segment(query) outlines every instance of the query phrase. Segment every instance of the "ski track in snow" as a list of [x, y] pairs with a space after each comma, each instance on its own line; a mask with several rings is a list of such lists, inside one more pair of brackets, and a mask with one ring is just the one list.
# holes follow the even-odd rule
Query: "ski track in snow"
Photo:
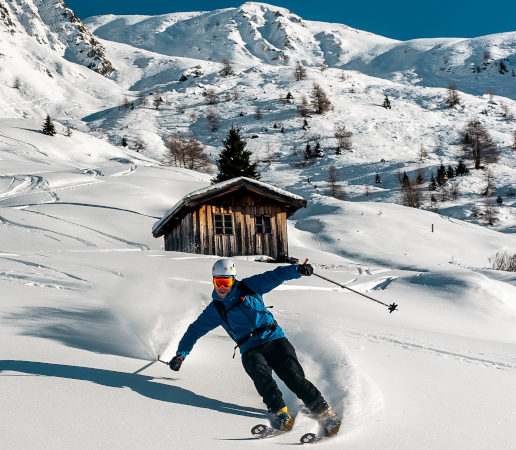
[[[71, 224], [77, 227], [92, 231], [102, 237], [108, 238], [128, 246], [138, 248], [142, 250], [149, 250], [149, 248], [146, 244], [130, 241], [126, 239], [104, 232], [94, 228], [51, 215], [38, 211], [29, 210], [30, 213], [37, 214], [48, 217], [52, 219], [66, 223]], [[128, 212], [127, 210], [123, 210], [118, 208], [113, 208], [96, 205], [80, 205], [83, 206], [87, 206], [103, 208], [112, 209], [118, 209], [123, 211]]]

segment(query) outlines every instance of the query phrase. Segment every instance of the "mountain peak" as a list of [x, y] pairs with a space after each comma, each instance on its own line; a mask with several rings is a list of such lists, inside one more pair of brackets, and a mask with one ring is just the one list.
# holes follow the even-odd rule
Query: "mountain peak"
[[106, 57], [104, 48], [63, 0], [21, 0], [15, 3], [0, 0], [0, 26], [11, 34], [24, 33], [42, 45], [46, 45], [69, 60], [84, 65], [98, 73], [107, 76], [114, 72], [113, 66]]

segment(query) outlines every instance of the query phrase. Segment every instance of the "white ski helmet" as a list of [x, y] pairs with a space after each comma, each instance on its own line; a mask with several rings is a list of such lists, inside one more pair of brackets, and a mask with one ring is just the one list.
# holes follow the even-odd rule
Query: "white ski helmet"
[[212, 274], [213, 277], [220, 276], [231, 276], [236, 277], [236, 267], [234, 263], [231, 259], [220, 259], [213, 265]]

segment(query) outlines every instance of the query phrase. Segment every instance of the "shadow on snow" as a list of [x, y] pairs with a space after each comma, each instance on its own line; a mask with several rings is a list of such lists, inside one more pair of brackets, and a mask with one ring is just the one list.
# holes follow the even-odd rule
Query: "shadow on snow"
[[2, 372], [17, 372], [31, 375], [44, 376], [93, 382], [99, 385], [117, 388], [128, 388], [145, 397], [155, 400], [213, 410], [224, 413], [259, 418], [264, 418], [265, 410], [225, 402], [200, 395], [180, 387], [157, 382], [154, 377], [137, 374], [85, 367], [39, 362], [11, 360], [0, 360], [0, 376], [10, 376]]

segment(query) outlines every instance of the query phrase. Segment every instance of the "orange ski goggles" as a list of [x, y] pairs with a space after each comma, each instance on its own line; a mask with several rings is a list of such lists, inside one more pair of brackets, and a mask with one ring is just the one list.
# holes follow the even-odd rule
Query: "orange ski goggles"
[[213, 283], [216, 288], [223, 288], [228, 289], [232, 287], [234, 283], [234, 278], [232, 277], [213, 277]]

